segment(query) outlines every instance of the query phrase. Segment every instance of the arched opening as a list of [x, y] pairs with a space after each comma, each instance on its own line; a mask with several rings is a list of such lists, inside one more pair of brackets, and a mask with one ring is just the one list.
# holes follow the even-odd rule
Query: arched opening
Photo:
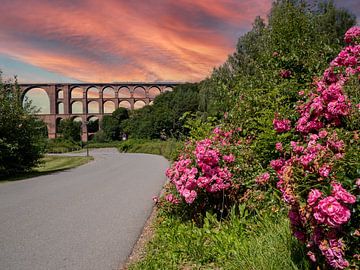
[[64, 103], [60, 102], [57, 104], [57, 114], [64, 114]]
[[169, 86], [168, 86], [163, 89], [163, 93], [168, 92], [174, 91], [173, 90], [173, 88]]
[[129, 89], [126, 87], [121, 87], [118, 92], [118, 98], [131, 98], [131, 94]]
[[88, 113], [99, 113], [99, 103], [96, 101], [90, 101], [88, 104]]
[[61, 133], [61, 129], [60, 124], [62, 120], [63, 122], [63, 119], [61, 118], [57, 118], [56, 121], [56, 133]]
[[83, 98], [83, 89], [79, 87], [74, 87], [71, 91], [71, 97], [72, 99], [77, 98]]
[[146, 98], [146, 93], [144, 88], [140, 87], [136, 87], [134, 90], [133, 95], [134, 98]]
[[144, 101], [140, 100], [136, 101], [134, 104], [134, 108], [135, 110], [143, 108], [146, 104]]
[[78, 122], [82, 123], [82, 117], [78, 116], [77, 116], [72, 119], [74, 122]]
[[103, 98], [115, 98], [115, 92], [113, 88], [111, 87], [106, 87], [103, 91]]
[[98, 131], [99, 129], [99, 118], [95, 116], [91, 116], [93, 117], [88, 118], [87, 127], [87, 131], [90, 133], [94, 133]]
[[131, 105], [130, 102], [126, 101], [122, 101], [119, 103], [119, 107], [125, 108], [130, 110], [131, 109]]
[[87, 98], [99, 98], [99, 90], [95, 87], [91, 87], [87, 89]]
[[71, 110], [72, 114], [83, 114], [83, 103], [80, 101], [76, 101], [72, 103], [71, 106]]
[[148, 91], [148, 95], [150, 99], [153, 99], [161, 93], [159, 89], [160, 88], [155, 87], [151, 87]]
[[107, 113], [111, 113], [115, 111], [115, 103], [112, 101], [106, 101], [103, 105], [103, 110], [105, 114]]
[[40, 88], [32, 88], [25, 93], [23, 100], [23, 106], [29, 106], [34, 109], [35, 113], [38, 114], [50, 114], [50, 101], [49, 97], [47, 93], [44, 89]]
[[63, 90], [58, 90], [57, 94], [57, 98], [59, 99], [63, 99], [64, 98], [64, 94]]

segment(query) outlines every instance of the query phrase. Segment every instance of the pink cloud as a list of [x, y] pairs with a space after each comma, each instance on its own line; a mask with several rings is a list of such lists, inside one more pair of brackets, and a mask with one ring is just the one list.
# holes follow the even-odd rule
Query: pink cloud
[[96, 0], [67, 2], [58, 2], [35, 0], [24, 1], [4, 0], [0, 7], [1, 14], [0, 21], [0, 53], [53, 72], [84, 81], [110, 82], [115, 81], [153, 81], [158, 80], [195, 81], [206, 77], [213, 67], [222, 63], [233, 50], [240, 31], [251, 28], [251, 23], [257, 15], [265, 16], [271, 5], [271, 1], [252, 0], [240, 1], [235, 0], [213, 1], [200, 0], [196, 1], [185, 0], [171, 1], [120, 1], [110, 0], [100, 3]]

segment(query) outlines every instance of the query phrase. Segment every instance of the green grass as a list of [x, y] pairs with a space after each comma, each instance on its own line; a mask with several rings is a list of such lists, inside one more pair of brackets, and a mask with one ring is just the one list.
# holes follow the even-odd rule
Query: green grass
[[48, 174], [80, 166], [92, 160], [92, 157], [73, 156], [51, 156], [49, 155], [44, 157], [41, 161], [42, 163], [37, 167], [32, 170], [32, 171], [20, 174], [5, 178], [0, 178], [0, 181], [11, 181], [24, 179], [37, 176]]
[[91, 142], [91, 140], [88, 144], [88, 147], [91, 148], [107, 148], [111, 147], [118, 148], [122, 143], [122, 141], [118, 141], [104, 142]]
[[175, 216], [159, 214], [155, 225], [155, 236], [147, 245], [147, 250], [144, 258], [130, 266], [130, 270], [159, 269], [220, 269], [229, 270], [233, 269], [250, 270], [305, 270], [310, 268], [302, 249], [295, 239], [290, 234], [288, 219], [284, 216], [258, 218], [250, 221], [245, 211], [241, 209], [236, 215], [234, 210], [228, 220], [221, 223], [212, 215], [207, 215], [203, 227], [198, 227], [191, 221], [184, 221]]
[[159, 140], [149, 140], [129, 139], [129, 140], [121, 142], [118, 147], [120, 152], [141, 153], [154, 154], [163, 156], [169, 160], [173, 160], [177, 157], [179, 148], [183, 145], [181, 142], [174, 140], [161, 141]]

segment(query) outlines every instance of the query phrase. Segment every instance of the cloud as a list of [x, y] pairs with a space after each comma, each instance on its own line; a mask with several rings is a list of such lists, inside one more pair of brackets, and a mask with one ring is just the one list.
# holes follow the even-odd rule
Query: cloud
[[84, 81], [110, 82], [115, 81], [154, 81], [158, 80], [195, 81], [204, 78], [214, 66], [221, 64], [233, 50], [240, 31], [249, 29], [254, 18], [258, 15], [265, 16], [271, 1], [253, 0], [240, 1], [236, 0], [212, 1], [201, 0], [197, 1], [182, 0], [174, 1], [156, 0], [142, 1], [138, 0], [128, 1], [107, 0], [100, 3], [95, 0], [62, 1], [30, 0], [25, 2], [18, 0], [3, 0], [0, 9], [2, 15], [0, 19], [0, 53], [12, 58], [54, 73]]

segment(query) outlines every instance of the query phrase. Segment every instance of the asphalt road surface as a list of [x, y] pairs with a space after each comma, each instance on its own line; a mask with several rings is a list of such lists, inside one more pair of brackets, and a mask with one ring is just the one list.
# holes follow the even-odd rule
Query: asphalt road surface
[[119, 269], [130, 253], [151, 211], [153, 205], [152, 196], [158, 195], [165, 180], [164, 172], [168, 164], [167, 160], [160, 156], [141, 154], [121, 154], [115, 149], [100, 149], [89, 152], [96, 160], [77, 168], [49, 175], [14, 182], [0, 183], [0, 270], [50, 270], [67, 269], [76, 270], [80, 269], [95, 270]]

